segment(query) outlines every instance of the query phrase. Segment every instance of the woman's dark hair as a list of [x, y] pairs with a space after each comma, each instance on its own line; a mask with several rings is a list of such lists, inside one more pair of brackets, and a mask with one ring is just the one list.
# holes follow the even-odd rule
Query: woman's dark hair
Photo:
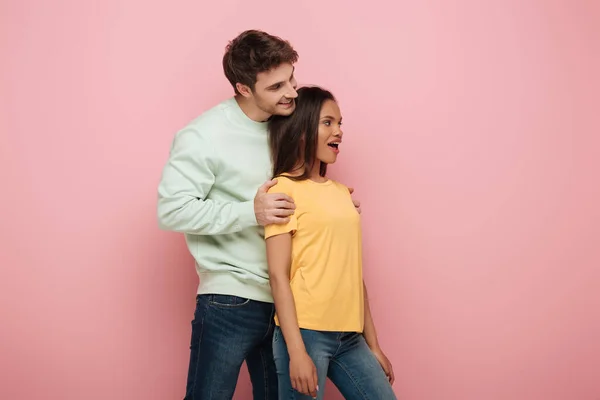
[[289, 178], [296, 180], [304, 180], [310, 177], [315, 162], [320, 162], [319, 175], [326, 176], [327, 164], [319, 161], [316, 158], [319, 124], [321, 109], [324, 103], [328, 100], [336, 101], [332, 93], [322, 88], [315, 86], [301, 88], [297, 90], [296, 107], [294, 112], [289, 116], [273, 115], [269, 122], [269, 142], [273, 166], [273, 178], [285, 173], [289, 173], [302, 166], [305, 170], [301, 175]]

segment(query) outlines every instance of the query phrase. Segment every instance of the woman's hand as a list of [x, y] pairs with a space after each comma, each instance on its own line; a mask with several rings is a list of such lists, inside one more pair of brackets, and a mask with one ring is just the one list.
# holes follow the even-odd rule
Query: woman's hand
[[395, 379], [393, 369], [391, 363], [387, 357], [380, 348], [376, 348], [371, 350], [383, 369], [390, 383], [393, 384]]
[[303, 394], [313, 396], [311, 397], [316, 398], [318, 389], [318, 383], [317, 370], [313, 362], [308, 353], [304, 352], [296, 356], [290, 358], [290, 374], [292, 386], [295, 390]]

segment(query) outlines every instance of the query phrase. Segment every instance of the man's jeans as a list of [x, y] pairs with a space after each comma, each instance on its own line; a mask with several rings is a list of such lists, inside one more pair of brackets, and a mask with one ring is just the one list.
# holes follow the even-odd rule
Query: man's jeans
[[197, 295], [195, 315], [192, 322], [191, 349], [185, 400], [229, 400], [233, 397], [242, 363], [246, 361], [253, 388], [253, 400], [277, 400], [277, 377], [273, 360], [272, 345], [274, 305], [233, 296], [211, 295]]
[[[301, 329], [301, 335], [308, 354], [317, 368], [318, 384], [318, 400], [323, 399], [327, 376], [347, 400], [392, 400], [397, 399], [382, 368], [366, 343], [363, 336], [357, 333], [325, 332]], [[290, 361], [284, 337], [280, 328], [276, 326], [273, 338], [274, 356], [279, 382], [279, 400], [310, 400], [311, 396], [303, 395], [292, 388], [289, 367]]]

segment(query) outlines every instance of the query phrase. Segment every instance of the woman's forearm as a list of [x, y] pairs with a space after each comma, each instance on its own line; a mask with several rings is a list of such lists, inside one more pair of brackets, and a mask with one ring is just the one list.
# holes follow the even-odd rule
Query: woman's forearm
[[365, 284], [363, 280], [364, 298], [364, 326], [363, 335], [368, 345], [372, 349], [378, 349], [379, 347], [376, 330], [371, 313], [369, 303], [367, 289]]
[[300, 332], [297, 317], [295, 303], [288, 278], [284, 276], [275, 276], [270, 278], [270, 282], [279, 324], [284, 336], [290, 357], [293, 358], [298, 354], [307, 352]]
[[301, 335], [298, 322], [294, 298], [290, 285], [290, 273], [292, 253], [292, 236], [289, 234], [281, 234], [267, 239], [267, 254], [270, 284], [278, 320], [291, 358], [306, 351]]

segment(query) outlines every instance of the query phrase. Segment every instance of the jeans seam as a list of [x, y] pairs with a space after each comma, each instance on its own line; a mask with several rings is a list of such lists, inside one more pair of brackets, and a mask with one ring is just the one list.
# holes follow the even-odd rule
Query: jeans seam
[[368, 400], [368, 397], [356, 380], [353, 374], [341, 363], [336, 360], [336, 359], [332, 358], [331, 361], [338, 365], [348, 376], [353, 384], [357, 390], [362, 396], [363, 399]]
[[[268, 371], [264, 354], [264, 350], [261, 346], [260, 352], [261, 362], [263, 366], [264, 385], [265, 393], [265, 400], [269, 400], [269, 397]], [[273, 321], [274, 315], [274, 310], [273, 308], [269, 321], [269, 325], [261, 342], [264, 342], [272, 328]], [[272, 347], [273, 343], [266, 343]]]
[[197, 376], [200, 364], [201, 350], [201, 344], [203, 339], [204, 327], [204, 323], [208, 309], [208, 307], [204, 307], [201, 320], [201, 327], [198, 342], [197, 340], [198, 349], [196, 363], [196, 370], [194, 371], [194, 375], [192, 389], [192, 394], [195, 393], [196, 386], [197, 384], [198, 378]]
[[259, 354], [260, 352], [261, 363], [263, 367], [264, 384], [265, 400], [267, 400], [270, 398], [269, 395], [268, 374], [268, 372], [264, 354], [264, 350], [261, 348]]
[[269, 332], [270, 332], [273, 325], [274, 319], [274, 308], [271, 312], [271, 315], [269, 321], [269, 325], [266, 331], [264, 337], [263, 335], [262, 341], [264, 341], [268, 336]]
[[338, 347], [332, 355], [332, 359], [338, 354], [342, 346], [342, 339], [343, 333], [341, 332], [339, 333], [338, 334]]

